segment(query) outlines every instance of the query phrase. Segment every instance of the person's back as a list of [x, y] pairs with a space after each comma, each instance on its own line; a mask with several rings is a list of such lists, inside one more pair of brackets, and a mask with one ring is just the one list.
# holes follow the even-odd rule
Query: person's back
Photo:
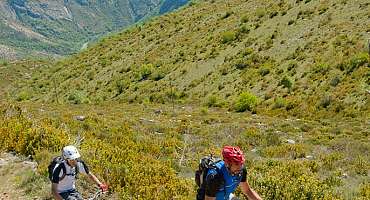
[[242, 172], [237, 174], [233, 175], [229, 173], [227, 168], [225, 165], [224, 161], [221, 161], [215, 164], [216, 168], [217, 169], [211, 169], [209, 170], [206, 178], [205, 193], [208, 196], [212, 196], [216, 197], [216, 200], [222, 200], [226, 199], [228, 200], [232, 194], [237, 188], [239, 186], [240, 182], [245, 182], [246, 180], [247, 171], [245, 167], [244, 166]]
[[197, 200], [231, 200], [236, 199], [233, 193], [240, 184], [241, 190], [248, 198], [260, 200], [261, 199], [257, 193], [253, 190], [250, 187], [247, 180], [247, 171], [244, 165], [245, 160], [243, 152], [241, 151], [239, 147], [225, 146], [222, 151], [223, 161], [215, 163], [215, 167], [208, 170], [207, 175], [204, 182], [198, 190], [197, 196]]

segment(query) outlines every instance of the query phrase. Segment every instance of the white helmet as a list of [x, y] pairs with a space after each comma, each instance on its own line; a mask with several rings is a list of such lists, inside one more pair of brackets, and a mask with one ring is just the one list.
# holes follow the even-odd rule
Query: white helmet
[[81, 157], [76, 147], [71, 145], [69, 146], [67, 146], [63, 148], [62, 155], [64, 159], [69, 159], [71, 160], [76, 159]]

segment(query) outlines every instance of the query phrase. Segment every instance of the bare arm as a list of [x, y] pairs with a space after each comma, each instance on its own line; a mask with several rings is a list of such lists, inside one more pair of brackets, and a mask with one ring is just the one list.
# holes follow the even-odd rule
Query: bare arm
[[205, 196], [205, 200], [216, 200], [216, 197], [210, 197], [206, 195]]
[[240, 185], [242, 191], [249, 199], [258, 200], [262, 200], [262, 198], [251, 188], [250, 187], [247, 181], [243, 182], [241, 182]]
[[102, 184], [99, 180], [94, 174], [90, 172], [88, 175], [88, 176], [96, 185], [100, 186]]
[[64, 200], [62, 198], [57, 191], [57, 188], [58, 184], [56, 183], [52, 183], [52, 188], [51, 186], [52, 194], [55, 200]]

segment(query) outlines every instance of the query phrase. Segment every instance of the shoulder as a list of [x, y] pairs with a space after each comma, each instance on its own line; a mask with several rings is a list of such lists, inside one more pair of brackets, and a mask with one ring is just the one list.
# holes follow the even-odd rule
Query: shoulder
[[78, 168], [79, 172], [80, 172], [84, 173], [89, 174], [89, 168], [85, 161], [84, 161], [80, 159], [78, 161]]

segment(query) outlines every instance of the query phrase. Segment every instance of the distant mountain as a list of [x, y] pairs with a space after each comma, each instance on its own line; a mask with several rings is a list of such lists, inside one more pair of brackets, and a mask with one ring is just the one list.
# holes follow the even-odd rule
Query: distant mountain
[[163, 14], [178, 8], [188, 3], [188, 0], [164, 0], [160, 8], [159, 14]]
[[158, 9], [162, 14], [185, 4], [188, 1], [180, 0], [165, 1], [161, 0], [112, 0], [108, 1], [94, 0], [71, 0], [57, 1], [35, 0], [9, 0], [0, 2], [0, 58], [5, 57], [26, 56], [38, 54], [43, 55], [64, 55], [76, 52], [86, 43], [99, 37], [109, 32], [116, 31], [132, 24], [146, 17], [158, 14]]

